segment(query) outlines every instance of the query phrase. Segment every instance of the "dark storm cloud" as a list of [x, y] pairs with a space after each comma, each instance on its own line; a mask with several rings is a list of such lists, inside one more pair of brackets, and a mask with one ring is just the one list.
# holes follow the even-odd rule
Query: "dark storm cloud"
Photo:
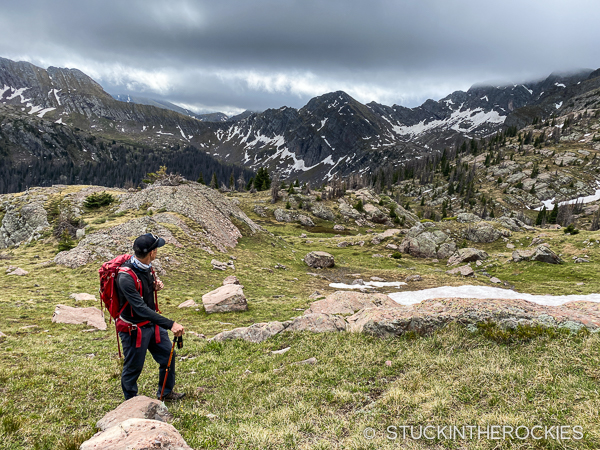
[[339, 89], [347, 91], [362, 102], [376, 101], [414, 106], [429, 97], [437, 98], [480, 81], [509, 82], [541, 77], [555, 70], [600, 66], [597, 45], [600, 40], [600, 29], [596, 24], [600, 6], [590, 0], [552, 1], [481, 0], [360, 1], [320, 0], [121, 1], [9, 1], [0, 6], [0, 56], [28, 60], [36, 64], [78, 67], [93, 76], [111, 92], [131, 92], [153, 97], [161, 97], [200, 109], [262, 109], [284, 105], [301, 106], [312, 96]]

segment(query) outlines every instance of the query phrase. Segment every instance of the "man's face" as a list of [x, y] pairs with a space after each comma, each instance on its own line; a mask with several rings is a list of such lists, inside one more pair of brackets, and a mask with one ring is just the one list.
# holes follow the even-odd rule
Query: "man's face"
[[154, 261], [156, 259], [157, 253], [157, 249], [155, 249], [151, 251], [149, 255], [150, 255], [150, 261]]

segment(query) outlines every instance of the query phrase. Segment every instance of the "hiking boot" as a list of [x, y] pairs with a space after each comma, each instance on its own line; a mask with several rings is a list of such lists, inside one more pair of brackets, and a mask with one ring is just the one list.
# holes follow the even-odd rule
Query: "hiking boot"
[[[163, 396], [163, 400], [166, 401], [172, 401], [181, 400], [185, 395], [185, 393], [179, 393], [172, 391], [168, 394]], [[158, 398], [160, 399], [160, 395]]]

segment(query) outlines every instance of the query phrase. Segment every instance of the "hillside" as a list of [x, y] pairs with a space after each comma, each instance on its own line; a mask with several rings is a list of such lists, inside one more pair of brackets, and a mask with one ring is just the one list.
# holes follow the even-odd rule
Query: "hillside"
[[[184, 348], [177, 353], [177, 387], [188, 394], [185, 400], [168, 406], [177, 428], [192, 448], [333, 448], [340, 446], [395, 448], [400, 442], [387, 439], [384, 431], [391, 421], [418, 424], [434, 422], [490, 425], [500, 415], [512, 426], [580, 424], [583, 438], [571, 441], [573, 448], [595, 448], [600, 437], [596, 412], [599, 406], [597, 353], [600, 323], [592, 309], [599, 304], [582, 301], [556, 308], [511, 300], [438, 298], [418, 305], [325, 314], [311, 313], [311, 307], [349, 305], [358, 294], [335, 294], [337, 283], [359, 287], [369, 301], [382, 302], [383, 294], [398, 292], [404, 295], [447, 286], [500, 287], [530, 294], [587, 295], [598, 291], [594, 279], [600, 255], [597, 230], [567, 235], [562, 228], [531, 227], [516, 217], [482, 220], [466, 210], [461, 216], [438, 222], [417, 219], [432, 207], [405, 193], [407, 185], [420, 183], [411, 179], [379, 193], [372, 189], [336, 191], [336, 186], [317, 191], [285, 186], [275, 204], [269, 192], [223, 194], [196, 183], [155, 184], [136, 192], [93, 186], [57, 186], [0, 196], [0, 232], [3, 293], [0, 323], [0, 388], [4, 401], [1, 427], [5, 448], [76, 448], [96, 431], [96, 420], [122, 402], [119, 379], [121, 369], [111, 324], [106, 330], [51, 321], [57, 306], [98, 307], [98, 300], [75, 300], [70, 294], [97, 292], [97, 268], [102, 261], [128, 249], [134, 236], [151, 230], [167, 239], [155, 265], [167, 287], [159, 296], [162, 313], [186, 326]], [[229, 274], [238, 277], [248, 302], [248, 311], [206, 314], [201, 297], [219, 286]], [[241, 340], [206, 340], [266, 322], [290, 328], [258, 343]], [[468, 276], [448, 274], [448, 257], [471, 247], [485, 253], [482, 260], [459, 263], [472, 271]], [[303, 260], [307, 252], [326, 251], [336, 257], [333, 268], [312, 269]], [[525, 258], [526, 251], [546, 247], [564, 261], [556, 265]], [[140, 380], [140, 393], [150, 395], [155, 388], [155, 365], [149, 360]], [[97, 208], [85, 207], [86, 198], [105, 192], [113, 196], [113, 203]], [[481, 180], [480, 192], [494, 185], [482, 175], [500, 164], [475, 168]], [[368, 426], [377, 430], [373, 441], [365, 441], [363, 431]], [[409, 441], [414, 448], [430, 448], [429, 441]], [[480, 448], [495, 448], [497, 441], [479, 440]], [[388, 314], [389, 322], [380, 317], [365, 321], [365, 314]], [[557, 441], [548, 437], [534, 443], [551, 447]], [[213, 260], [229, 262], [224, 270], [216, 269]], [[473, 442], [460, 438], [455, 444], [467, 447]], [[177, 307], [192, 299], [193, 307]], [[394, 285], [366, 286], [383, 281]], [[29, 272], [19, 277], [16, 267]]]

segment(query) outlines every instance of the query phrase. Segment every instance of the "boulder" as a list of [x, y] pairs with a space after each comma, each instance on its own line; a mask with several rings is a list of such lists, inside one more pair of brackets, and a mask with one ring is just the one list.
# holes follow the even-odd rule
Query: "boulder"
[[497, 284], [502, 283], [501, 280], [496, 277], [491, 277], [490, 280], [491, 283]]
[[292, 322], [284, 331], [311, 331], [316, 333], [325, 332], [329, 332], [344, 331], [346, 326], [344, 319], [338, 316], [319, 313], [309, 313], [302, 316], [294, 318]]
[[437, 258], [442, 259], [446, 258], [456, 251], [456, 243], [449, 239], [448, 235], [439, 230], [425, 231], [426, 227], [421, 223], [410, 229], [406, 237], [399, 246], [399, 251], [418, 257], [429, 258]]
[[455, 275], [455, 274], [459, 274], [463, 276], [471, 276], [475, 275], [473, 270], [470, 266], [466, 265], [465, 265], [450, 270], [446, 272], [446, 274]]
[[254, 212], [259, 216], [264, 218], [267, 217], [267, 211], [265, 207], [260, 205], [255, 205], [253, 208], [253, 212]]
[[106, 330], [107, 326], [105, 322], [103, 313], [99, 309], [95, 307], [77, 308], [59, 304], [57, 305], [53, 314], [52, 321], [54, 323], [77, 324], [86, 324], [101, 330]]
[[185, 301], [178, 305], [178, 308], [184, 308], [193, 307], [197, 306], [196, 302], [192, 299]]
[[171, 424], [155, 420], [135, 418], [132, 418], [120, 423], [119, 426], [114, 426], [98, 433], [88, 440], [81, 444], [80, 450], [101, 450], [146, 449], [181, 450], [192, 450], [179, 433]]
[[21, 268], [17, 268], [12, 271], [8, 273], [8, 275], [23, 276], [27, 275], [30, 273]]
[[136, 396], [122, 403], [115, 409], [109, 412], [101, 419], [96, 423], [96, 427], [102, 431], [106, 430], [111, 427], [118, 425], [122, 422], [132, 418], [149, 419], [165, 422], [169, 422], [173, 420], [173, 416], [169, 412], [166, 406], [161, 401], [144, 396]]
[[328, 253], [321, 251], [314, 251], [309, 253], [305, 256], [304, 261], [309, 267], [316, 268], [326, 268], [333, 267], [335, 263], [334, 256]]
[[237, 278], [236, 276], [232, 275], [227, 277], [226, 277], [223, 282], [224, 287], [226, 285], [232, 284], [237, 285], [241, 285], [241, 284]]
[[462, 263], [483, 260], [487, 259], [489, 255], [484, 251], [474, 248], [464, 248], [456, 251], [449, 259], [447, 265], [454, 265]]
[[514, 262], [518, 262], [530, 259], [534, 252], [533, 250], [520, 250], [518, 249], [513, 251], [512, 255], [512, 259]]
[[220, 287], [202, 296], [202, 301], [207, 314], [219, 312], [223, 312], [244, 311], [248, 309], [247, 300], [243, 293], [242, 286], [233, 284], [229, 284]]
[[463, 237], [468, 240], [479, 243], [490, 243], [495, 241], [502, 236], [510, 235], [510, 232], [504, 230], [504, 233], [500, 231], [489, 225], [483, 225], [481, 226], [470, 226], [463, 231]]
[[257, 323], [247, 327], [241, 327], [228, 331], [224, 331], [216, 335], [210, 340], [219, 342], [227, 340], [240, 339], [255, 343], [259, 343], [281, 332], [286, 329], [290, 322], [276, 322], [261, 323]]
[[341, 225], [337, 224], [335, 224], [333, 228], [335, 232], [336, 231], [344, 231], [345, 229], [345, 227]]
[[224, 271], [228, 269], [229, 268], [235, 270], [235, 267], [233, 261], [223, 262], [218, 261], [218, 260], [213, 259], [212, 258], [211, 263], [213, 270], [219, 270]]
[[314, 227], [315, 225], [312, 219], [309, 217], [305, 215], [298, 215], [298, 220], [302, 226]]
[[517, 219], [511, 218], [507, 216], [503, 216], [495, 220], [499, 223], [499, 224], [506, 228], [510, 229], [512, 231], [516, 232], [521, 231], [521, 227], [523, 223]]
[[96, 297], [93, 295], [85, 293], [72, 293], [69, 298], [73, 298], [76, 301], [95, 301]]
[[317, 203], [311, 207], [311, 212], [317, 217], [321, 219], [329, 221], [334, 221], [335, 219], [335, 215], [330, 209], [319, 203]]
[[538, 261], [546, 263], [555, 264], [560, 264], [564, 261], [555, 253], [551, 249], [544, 245], [539, 245], [534, 251], [530, 258], [531, 261]]
[[389, 308], [399, 305], [385, 294], [337, 291], [327, 296], [325, 299], [313, 302], [304, 314], [323, 314], [334, 315], [332, 314], [343, 315], [352, 314], [361, 309], [366, 308], [384, 307]]
[[86, 233], [85, 228], [81, 228], [76, 230], [76, 239], [78, 240], [84, 238]]

